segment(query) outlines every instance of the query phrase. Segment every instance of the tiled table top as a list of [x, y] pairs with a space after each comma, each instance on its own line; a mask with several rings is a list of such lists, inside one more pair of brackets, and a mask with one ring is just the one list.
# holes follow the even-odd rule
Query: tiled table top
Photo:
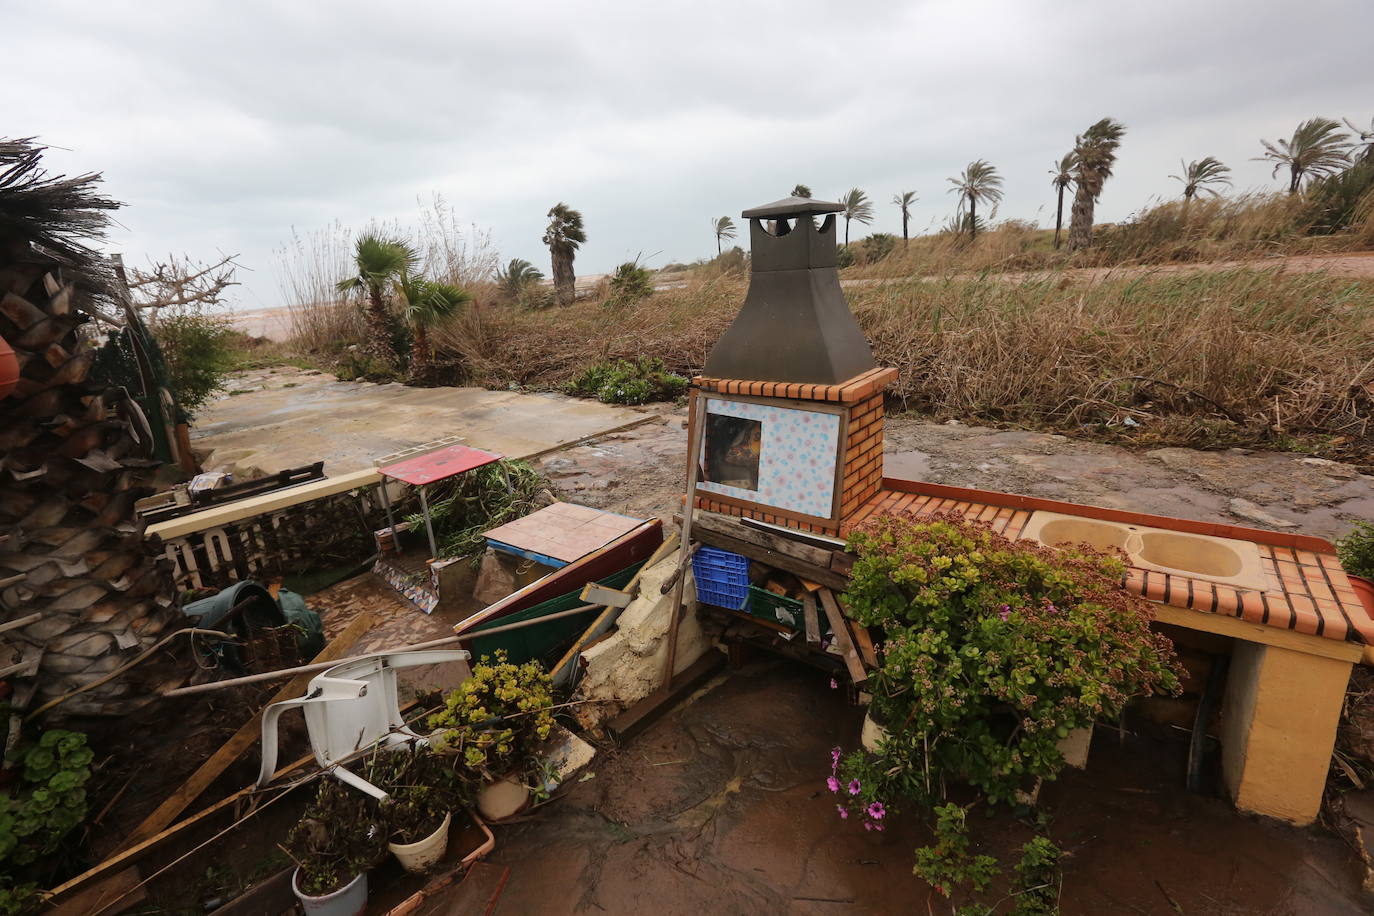
[[642, 524], [642, 520], [635, 519], [565, 502], [559, 502], [486, 532], [486, 539], [523, 551], [548, 557], [566, 565], [608, 544]]

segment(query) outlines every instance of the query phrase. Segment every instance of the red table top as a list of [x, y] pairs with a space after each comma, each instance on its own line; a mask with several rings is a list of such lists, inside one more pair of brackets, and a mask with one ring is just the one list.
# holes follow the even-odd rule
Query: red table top
[[413, 485], [423, 485], [433, 483], [500, 460], [503, 456], [464, 446], [455, 445], [378, 468], [379, 474]]

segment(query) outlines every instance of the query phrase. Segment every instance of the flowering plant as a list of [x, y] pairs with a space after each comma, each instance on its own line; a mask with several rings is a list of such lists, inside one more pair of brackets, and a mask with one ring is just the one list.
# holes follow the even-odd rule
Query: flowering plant
[[[960, 779], [983, 791], [993, 801], [1009, 802], [1033, 778], [1053, 778], [1064, 762], [1057, 741], [1101, 718], [1116, 718], [1130, 697], [1179, 689], [1171, 642], [1150, 630], [1151, 604], [1121, 589], [1122, 561], [1085, 547], [1050, 548], [1028, 541], [1010, 541], [985, 525], [948, 514], [924, 519], [888, 515], [869, 521], [850, 536], [850, 549], [858, 554], [846, 595], [851, 614], [861, 623], [884, 630], [880, 666], [870, 685], [874, 699], [869, 713], [888, 730], [872, 767], [879, 779], [873, 790], [932, 804], [942, 798], [946, 779]], [[843, 774], [863, 765], [853, 754], [839, 770]]]
[[553, 698], [551, 678], [536, 661], [515, 666], [504, 651], [496, 651], [494, 659], [485, 655], [473, 669], [471, 676], [445, 698], [444, 708], [430, 717], [427, 722], [435, 731], [430, 744], [439, 753], [457, 753], [464, 766], [488, 779], [499, 777], [513, 769], [525, 769], [531, 764], [535, 744], [549, 736], [553, 725]]
[[852, 814], [867, 831], [883, 831], [887, 809], [885, 804], [878, 796], [881, 780], [869, 765], [870, 759], [861, 754], [853, 755], [842, 760], [842, 748], [836, 747], [831, 750], [831, 773], [826, 782], [827, 788], [836, 798], [837, 815], [842, 819], [849, 819]]

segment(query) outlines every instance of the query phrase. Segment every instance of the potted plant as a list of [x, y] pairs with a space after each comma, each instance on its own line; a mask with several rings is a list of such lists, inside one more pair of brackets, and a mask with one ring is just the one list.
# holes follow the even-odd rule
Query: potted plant
[[327, 777], [322, 779], [315, 798], [291, 832], [284, 849], [297, 865], [292, 878], [292, 888], [306, 913], [321, 916], [358, 916], [365, 910], [368, 894], [367, 871], [385, 856], [387, 832], [376, 801], [361, 792]]
[[1374, 522], [1359, 522], [1347, 536], [1338, 540], [1336, 545], [1339, 559], [1353, 586], [1367, 610], [1374, 615]]
[[504, 651], [498, 651], [493, 658], [485, 657], [473, 668], [472, 675], [446, 697], [444, 708], [429, 718], [432, 746], [440, 752], [458, 755], [460, 765], [483, 784], [476, 797], [478, 811], [492, 821], [512, 816], [527, 805], [531, 794], [527, 779], [536, 764], [536, 745], [549, 736], [553, 725], [553, 698], [551, 678], [539, 663], [512, 664]]
[[422, 746], [412, 751], [404, 749], [379, 750], [369, 759], [367, 781], [388, 793], [389, 799], [382, 808], [389, 840], [388, 848], [406, 870], [415, 873], [423, 872], [440, 860], [446, 851], [454, 812], [463, 813], [466, 794], [463, 783], [450, 758], [442, 757]]

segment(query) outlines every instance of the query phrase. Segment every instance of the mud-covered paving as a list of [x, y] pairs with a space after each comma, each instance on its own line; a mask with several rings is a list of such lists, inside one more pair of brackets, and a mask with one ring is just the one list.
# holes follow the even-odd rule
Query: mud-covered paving
[[[605, 752], [594, 761], [590, 775], [516, 825], [503, 828], [491, 860], [512, 869], [498, 912], [540, 914], [618, 914], [901, 913], [948, 912], [948, 907], [911, 873], [914, 848], [931, 841], [916, 812], [902, 812], [881, 835], [840, 819], [825, 784], [832, 747], [855, 748], [863, 714], [814, 670], [766, 658], [723, 676], [619, 750]], [[1136, 732], [1149, 726], [1128, 715], [1124, 730], [1098, 729], [1087, 772], [1070, 771], [1041, 792], [1050, 836], [1066, 850], [1062, 912], [1069, 914], [1348, 914], [1366, 911], [1351, 853], [1337, 838], [1238, 814], [1223, 800], [1186, 794], [1181, 785], [1186, 743]], [[1034, 829], [1003, 810], [993, 818], [971, 817], [970, 823], [983, 848], [1008, 862]], [[447, 913], [443, 896], [424, 912]]]

